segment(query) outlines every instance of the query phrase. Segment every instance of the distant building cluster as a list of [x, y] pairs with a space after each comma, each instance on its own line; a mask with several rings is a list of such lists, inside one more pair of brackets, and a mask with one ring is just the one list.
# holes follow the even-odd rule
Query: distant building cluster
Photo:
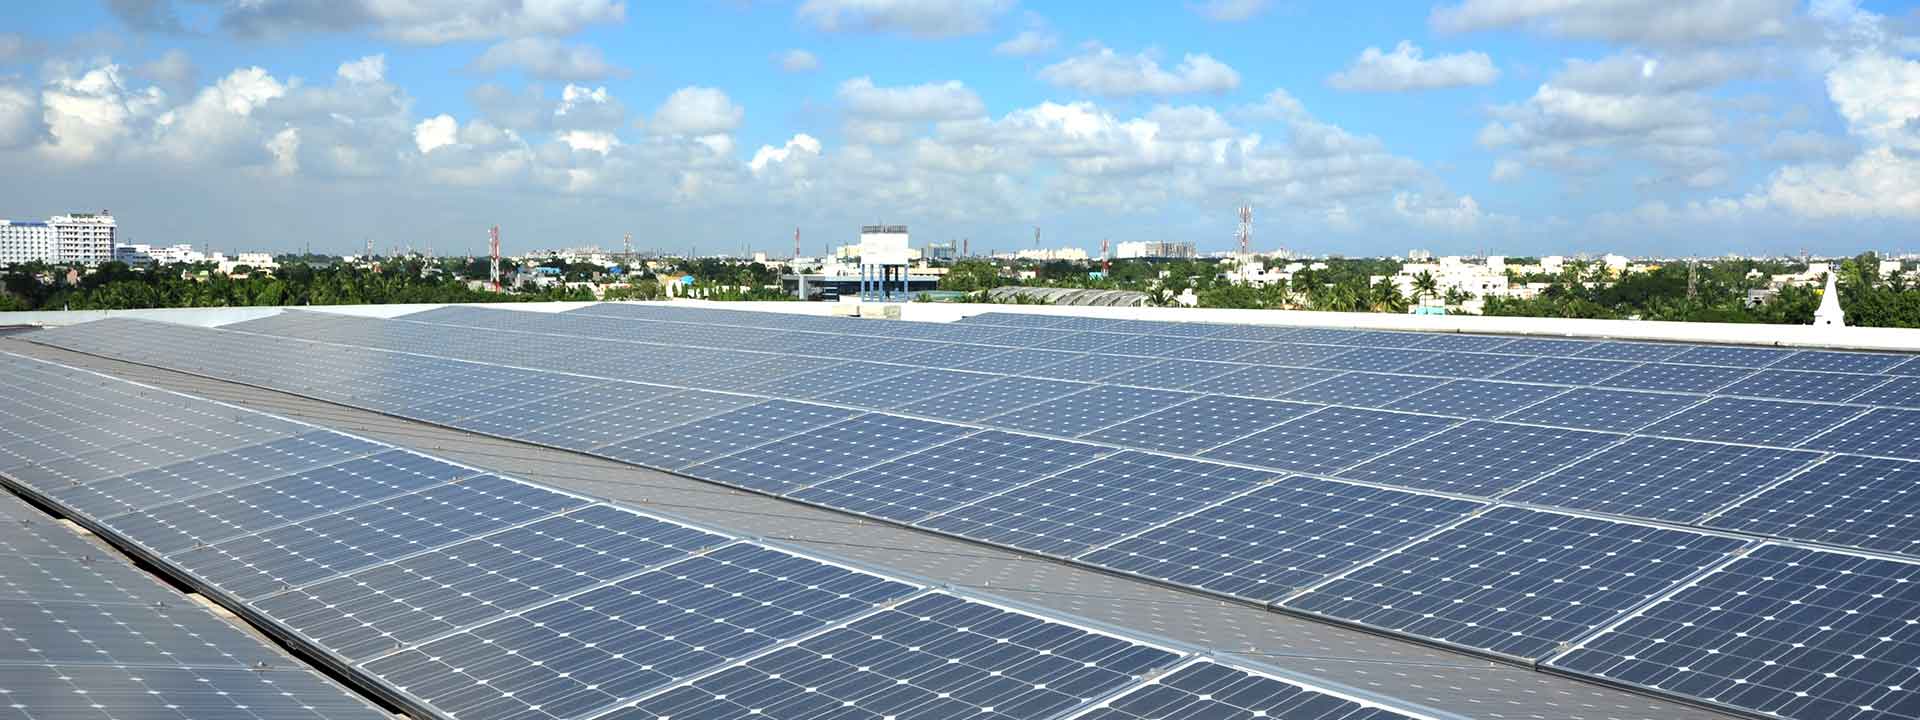
[[54, 216], [44, 221], [29, 221], [0, 219], [0, 265], [36, 262], [90, 265], [113, 260], [115, 256], [116, 225], [112, 215], [104, 210], [98, 213], [75, 213]]

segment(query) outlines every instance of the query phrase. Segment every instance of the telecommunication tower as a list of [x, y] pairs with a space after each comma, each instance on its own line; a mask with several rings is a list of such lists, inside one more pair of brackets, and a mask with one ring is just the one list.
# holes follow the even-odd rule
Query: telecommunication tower
[[1239, 244], [1239, 254], [1243, 256], [1249, 255], [1253, 232], [1253, 209], [1250, 203], [1241, 207], [1238, 212], [1240, 221], [1237, 237]]
[[490, 281], [494, 292], [501, 292], [500, 247], [500, 233], [498, 225], [492, 225], [489, 232], [491, 264], [490, 269]]
[[634, 253], [632, 239], [632, 234], [628, 232], [623, 235], [624, 254], [628, 260], [632, 260]]
[[800, 228], [796, 226], [794, 233], [794, 249], [792, 258], [796, 260], [801, 256], [801, 233]]
[[1103, 238], [1100, 252], [1103, 262], [1103, 275], [1110, 275], [1111, 260], [1111, 256], [1109, 252], [1109, 239]]

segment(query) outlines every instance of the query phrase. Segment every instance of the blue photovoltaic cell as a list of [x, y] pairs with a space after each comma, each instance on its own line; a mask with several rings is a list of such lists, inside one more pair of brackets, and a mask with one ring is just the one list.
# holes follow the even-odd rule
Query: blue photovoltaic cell
[[1314, 367], [1380, 372], [1390, 372], [1432, 356], [1432, 352], [1415, 350], [1379, 347], [1365, 347], [1350, 353], [1329, 357], [1313, 363]]
[[1276, 478], [1270, 472], [1129, 451], [1115, 454], [924, 520], [916, 524], [987, 542], [1058, 556], [1072, 556], [1114, 541]]
[[1328, 404], [1381, 407], [1403, 398], [1441, 386], [1449, 381], [1445, 379], [1392, 374], [1360, 372], [1349, 372], [1318, 383], [1299, 388], [1279, 396], [1285, 399]]
[[1647, 434], [1791, 447], [1815, 435], [1833, 428], [1861, 412], [1860, 407], [1725, 397], [1714, 397], [1705, 403], [1673, 415], [1642, 429]]
[[1902, 363], [1894, 366], [1885, 371], [1889, 374], [1911, 376], [1920, 376], [1920, 357], [1914, 357]]
[[914, 593], [915, 587], [742, 542], [431, 641], [366, 663], [363, 667], [461, 720], [582, 716]]
[[1346, 371], [1311, 368], [1301, 368], [1256, 365], [1242, 367], [1238, 370], [1189, 385], [1182, 389], [1192, 391], [1265, 398], [1274, 398], [1298, 388], [1338, 376]]
[[1886, 378], [1872, 375], [1781, 370], [1763, 370], [1719, 390], [1716, 394], [1830, 402], [1845, 401], [1884, 383]]
[[1874, 374], [1884, 373], [1908, 360], [1912, 356], [1898, 355], [1831, 351], [1804, 350], [1795, 353], [1769, 366], [1772, 369], [1812, 370]]
[[1745, 545], [1743, 540], [1510, 507], [1497, 507], [1287, 601], [1285, 605], [1370, 626], [1516, 657], [1539, 659], [1553, 654], [1558, 645], [1590, 633], [1646, 599], [1658, 595]]
[[1315, 365], [1319, 362], [1340, 356], [1361, 351], [1351, 347], [1328, 345], [1290, 343], [1269, 344], [1232, 359], [1237, 362], [1266, 365], [1302, 367]]
[[1866, 404], [1920, 409], [1920, 377], [1903, 376], [1893, 378], [1857, 397], [1852, 401]]
[[1119, 423], [1197, 398], [1199, 394], [1162, 390], [1104, 385], [1053, 399], [1045, 403], [990, 417], [982, 421], [986, 425], [1064, 436], [1074, 436]]
[[1115, 451], [1108, 447], [988, 430], [930, 449], [807, 487], [790, 495], [795, 499], [903, 522], [911, 522], [1087, 462]]
[[1756, 368], [1765, 367], [1793, 354], [1793, 350], [1774, 348], [1731, 346], [1690, 346], [1688, 349], [1668, 359], [1669, 362]]
[[1205, 660], [1180, 669], [1164, 677], [1154, 679], [1077, 716], [1072, 720], [1171, 720], [1268, 718], [1274, 720], [1413, 720], [1414, 716], [1333, 694], [1312, 687], [1281, 680]]
[[1566, 393], [1515, 411], [1501, 418], [1508, 421], [1535, 423], [1587, 429], [1627, 432], [1636, 430], [1654, 421], [1701, 402], [1701, 396], [1592, 388], [1576, 388]]
[[1319, 409], [1317, 405], [1209, 395], [1083, 436], [1087, 439], [1127, 446], [1184, 454], [1194, 454]]
[[1330, 407], [1204, 453], [1205, 457], [1265, 467], [1330, 474], [1372, 458], [1450, 427], [1458, 421], [1454, 419], [1361, 409]]
[[1664, 363], [1646, 363], [1608, 378], [1601, 384], [1610, 387], [1678, 392], [1709, 393], [1755, 373], [1752, 369], [1744, 368]]
[[1156, 361], [1150, 358], [1097, 354], [1080, 354], [1060, 362], [1025, 372], [1024, 375], [1080, 382], [1092, 382], [1137, 369]]
[[1341, 472], [1339, 476], [1384, 484], [1469, 495], [1490, 496], [1525, 483], [1619, 441], [1624, 436], [1608, 433], [1479, 421], [1471, 421]]
[[1377, 348], [1408, 348], [1428, 341], [1432, 338], [1432, 333], [1367, 330], [1362, 331], [1340, 343]]
[[1877, 408], [1805, 443], [1804, 446], [1841, 452], [1920, 459], [1920, 410]]
[[932, 593], [667, 691], [644, 698], [603, 717], [607, 720], [682, 720], [1013, 720], [1057, 717], [1092, 699], [1110, 694], [1180, 660], [1173, 652], [947, 595]]
[[1706, 514], [1791, 473], [1820, 457], [1819, 453], [1649, 437], [1637, 437], [1563, 469], [1507, 495], [1503, 499], [1686, 523], [1694, 522]]
[[1399, 373], [1457, 378], [1483, 378], [1493, 376], [1531, 359], [1526, 356], [1460, 352], [1429, 352], [1428, 357], [1399, 368], [1394, 372]]
[[1101, 382], [1165, 389], [1179, 389], [1190, 384], [1228, 373], [1248, 366], [1235, 364], [1179, 359], [1148, 361], [1136, 368], [1106, 378]]
[[1666, 360], [1685, 350], [1689, 346], [1667, 344], [1632, 342], [1602, 342], [1583, 349], [1577, 353], [1577, 357], [1601, 359], [1626, 360], [1642, 362], [1657, 362]]
[[974, 431], [965, 426], [880, 414], [871, 414], [740, 451], [685, 468], [684, 474], [777, 495], [929, 447]]
[[1298, 329], [1280, 326], [1256, 325], [1223, 325], [1221, 330], [1207, 337], [1214, 339], [1228, 339], [1247, 340], [1267, 343], [1285, 340], [1298, 333]]
[[1560, 386], [1474, 380], [1456, 380], [1429, 390], [1386, 404], [1383, 408], [1405, 411], [1478, 418], [1497, 418], [1515, 410], [1567, 392], [1567, 388]]
[[1224, 594], [1265, 602], [1278, 599], [1410, 541], [1483, 506], [1476, 502], [1292, 476], [1077, 558], [1082, 562]]
[[1335, 328], [1313, 327], [1315, 328], [1301, 328], [1294, 334], [1287, 338], [1287, 342], [1335, 345], [1351, 345], [1353, 340], [1364, 335], [1364, 331]]
[[1920, 715], [1920, 686], [1915, 658], [1920, 658], [1920, 565], [1768, 544], [1666, 597], [1552, 662], [1557, 667], [1776, 717], [1869, 720], [1908, 720]]
[[853, 410], [781, 400], [773, 400], [669, 428], [598, 449], [594, 453], [626, 462], [670, 470], [685, 467], [749, 447], [835, 423], [859, 412]]
[[1546, 383], [1566, 385], [1585, 385], [1600, 384], [1606, 379], [1637, 366], [1630, 362], [1591, 359], [1552, 357], [1540, 357], [1493, 376], [1497, 380]]
[[1913, 511], [1920, 502], [1920, 462], [1837, 454], [1799, 474], [1715, 515], [1707, 525], [1747, 532], [1920, 556], [1920, 515]]
[[743, 388], [744, 392], [786, 398], [814, 398], [829, 397], [839, 390], [869, 383], [913, 371], [912, 367], [865, 362], [849, 362], [818, 370], [781, 377], [768, 382]]

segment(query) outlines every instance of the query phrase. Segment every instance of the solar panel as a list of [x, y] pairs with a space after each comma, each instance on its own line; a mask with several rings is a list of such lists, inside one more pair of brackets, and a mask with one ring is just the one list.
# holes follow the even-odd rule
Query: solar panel
[[1811, 370], [1876, 374], [1886, 372], [1908, 361], [1910, 356], [1902, 355], [1831, 351], [1803, 350], [1782, 359], [1768, 366], [1772, 369]]
[[903, 522], [911, 522], [1067, 469], [1115, 452], [1105, 447], [992, 430], [986, 430], [905, 457], [808, 486], [790, 495], [795, 499]]
[[1356, 339], [1365, 336], [1364, 331], [1337, 328], [1311, 327], [1309, 328], [1299, 328], [1296, 333], [1288, 337], [1289, 342], [1305, 343], [1353, 345]]
[[1452, 352], [1471, 352], [1475, 353], [1492, 352], [1514, 341], [1511, 337], [1446, 333], [1432, 333], [1424, 340], [1411, 346], [1419, 349]]
[[941, 369], [924, 369], [839, 390], [829, 395], [817, 395], [816, 399], [837, 404], [885, 410], [903, 409], [929, 397], [966, 388], [994, 379], [996, 376]]
[[156, 717], [211, 718], [276, 718], [382, 720], [392, 716], [345, 692], [308, 670], [290, 670], [134, 667], [96, 665], [29, 666], [0, 664], [0, 696], [6, 697], [8, 717], [26, 720], [64, 720], [70, 718], [135, 718]]
[[1073, 716], [1075, 720], [1186, 720], [1194, 718], [1270, 718], [1277, 720], [1409, 720], [1419, 716], [1308, 685], [1202, 660], [1138, 686], [1115, 698], [1104, 700], [1085, 713]]
[[764, 383], [743, 388], [743, 392], [786, 398], [818, 398], [829, 397], [841, 390], [878, 381], [912, 371], [912, 367], [866, 362], [848, 362], [817, 370], [784, 376]]
[[1091, 387], [1087, 384], [1028, 377], [1002, 377], [971, 385], [955, 391], [920, 400], [909, 406], [892, 408], [891, 411], [950, 420], [973, 421], [1023, 407], [1045, 402]]
[[1710, 393], [1753, 374], [1753, 370], [1744, 368], [1665, 363], [1646, 363], [1607, 378], [1603, 384], [1610, 387], [1677, 392]]
[[561, 422], [542, 425], [513, 433], [511, 437], [535, 443], [576, 450], [588, 450], [635, 438], [659, 430], [745, 408], [761, 401], [758, 397], [692, 390], [681, 392], [660, 394], [648, 399], [631, 401], [596, 413], [589, 413]]
[[1644, 428], [1646, 434], [1790, 447], [1837, 426], [1861, 412], [1861, 407], [1723, 397], [1715, 397], [1706, 402], [1673, 415]]
[[260, 612], [325, 648], [354, 661], [376, 656], [567, 595], [679, 560], [730, 542], [729, 538], [605, 505], [596, 505], [296, 588], [254, 602]]
[[1292, 390], [1338, 376], [1346, 371], [1305, 368], [1281, 367], [1256, 365], [1244, 366], [1237, 370], [1187, 385], [1183, 389], [1193, 391], [1266, 398], [1278, 397]]
[[1079, 353], [1060, 351], [1029, 349], [1016, 349], [970, 362], [956, 367], [960, 369], [991, 373], [1025, 374], [1040, 368], [1057, 364], [1080, 357]]
[[1322, 408], [1315, 405], [1209, 395], [1088, 434], [1082, 437], [1125, 446], [1158, 450], [1175, 453], [1194, 454]]
[[1140, 366], [1106, 378], [1103, 382], [1165, 389], [1179, 389], [1191, 384], [1247, 367], [1243, 365], [1180, 359], [1172, 359], [1149, 362]]
[[657, 720], [661, 718], [760, 718], [766, 720], [799, 720], [815, 718], [889, 718], [896, 720], [1004, 719], [1053, 717], [1127, 686], [1153, 671], [1176, 664], [1181, 656], [1170, 651], [948, 595], [933, 593], [638, 701], [602, 717], [608, 720]]
[[1481, 515], [1397, 551], [1284, 602], [1285, 606], [1442, 642], [1520, 658], [1542, 658], [1555, 653], [1558, 646], [1588, 634], [1651, 597], [1656, 596], [1745, 546], [1744, 540], [1511, 507], [1494, 507]]
[[1600, 342], [1578, 351], [1577, 357], [1601, 359], [1626, 360], [1641, 362], [1657, 362], [1669, 359], [1686, 350], [1689, 346], [1669, 344], [1634, 342]]
[[1714, 510], [1770, 484], [1820, 458], [1819, 453], [1648, 437], [1635, 437], [1507, 494], [1504, 499], [1691, 524]]
[[1878, 405], [1920, 409], [1920, 377], [1903, 376], [1890, 379], [1853, 399], [1854, 402]]
[[1654, 421], [1701, 402], [1701, 396], [1592, 388], [1576, 388], [1570, 391], [1505, 415], [1502, 419], [1513, 422], [1525, 422], [1576, 428], [1624, 432], [1636, 431]]
[[1425, 358], [1396, 369], [1398, 373], [1456, 378], [1479, 378], [1490, 377], [1529, 360], [1526, 356], [1460, 352], [1428, 352]]
[[1007, 351], [1006, 348], [996, 348], [957, 343], [944, 345], [909, 355], [901, 356], [897, 361], [904, 364], [928, 367], [947, 368], [956, 368], [974, 362], [990, 358]]
[[1718, 394], [1797, 400], [1841, 402], [1867, 392], [1886, 381], [1884, 377], [1869, 375], [1783, 370], [1762, 370], [1740, 381], [1720, 389]]
[[1913, 358], [1892, 367], [1886, 370], [1887, 373], [1895, 375], [1912, 376], [1920, 375], [1920, 357], [1913, 357]]
[[1345, 355], [1361, 352], [1353, 348], [1341, 346], [1304, 344], [1290, 342], [1269, 344], [1234, 358], [1237, 362], [1279, 366], [1310, 366]]
[[1920, 565], [1768, 544], [1662, 599], [1552, 661], [1558, 667], [1771, 716], [1797, 718], [1911, 718], [1920, 703], [1920, 688], [1914, 685], [1914, 658], [1920, 657], [1920, 637], [1913, 629], [1920, 612]]
[[653, 432], [600, 448], [594, 453], [618, 460], [671, 471], [750, 447], [838, 422], [859, 413], [853, 410], [782, 400], [771, 400]]
[[[687, 386], [706, 390], [739, 391], [793, 376], [838, 366], [845, 363], [841, 360], [783, 353], [779, 355], [749, 356], [741, 359], [746, 361], [716, 372], [690, 377], [681, 382]], [[766, 357], [761, 360], [751, 360], [755, 357]]]
[[1471, 421], [1340, 472], [1339, 476], [1390, 485], [1470, 495], [1491, 496], [1528, 482], [1618, 442], [1623, 436], [1607, 433], [1480, 421]]
[[1200, 397], [1194, 393], [1103, 385], [1034, 405], [987, 418], [981, 422], [991, 426], [1065, 436], [1075, 436], [1119, 423]]
[[[1920, 459], [1920, 410], [1876, 408], [1804, 443], [1805, 447], [1817, 448], [1843, 452]], [[1835, 417], [1843, 412], [1834, 412]]]
[[1059, 362], [1022, 373], [1031, 376], [1082, 382], [1092, 382], [1135, 370], [1155, 361], [1151, 359], [1137, 357], [1099, 354], [1079, 354]]
[[[1086, 348], [1105, 354], [1134, 355], [1157, 357], [1189, 357], [1174, 354], [1199, 342], [1190, 337], [1171, 335], [1129, 335], [1118, 341], [1096, 348]], [[1258, 346], [1248, 344], [1227, 355], [1238, 354], [1253, 349]]]
[[47, 491], [66, 505], [101, 519], [206, 493], [225, 490], [279, 476], [369, 455], [386, 449], [371, 442], [328, 431], [314, 431], [302, 435], [217, 453], [170, 465]]
[[930, 517], [915, 524], [987, 542], [1057, 556], [1071, 556], [1120, 539], [1278, 477], [1273, 473], [1127, 450]]
[[1353, 352], [1328, 357], [1312, 363], [1316, 367], [1377, 372], [1390, 372], [1430, 357], [1434, 353], [1416, 350], [1376, 347], [1364, 347]]
[[263, 644], [176, 595], [171, 605], [158, 602], [146, 605], [116, 602], [95, 603], [66, 600], [35, 600], [0, 598], [0, 664], [23, 663], [45, 665], [86, 664], [245, 668], [262, 664], [282, 664], [286, 659]]
[[1457, 423], [1454, 419], [1399, 413], [1339, 407], [1331, 407], [1203, 453], [1204, 457], [1280, 469], [1331, 474], [1445, 429]]
[[1558, 386], [1475, 380], [1456, 380], [1387, 404], [1383, 408], [1441, 415], [1478, 418], [1497, 418], [1521, 408], [1567, 392], [1567, 388]]
[[1279, 396], [1284, 399], [1331, 404], [1367, 407], [1382, 407], [1400, 399], [1441, 386], [1449, 381], [1444, 379], [1393, 374], [1362, 372], [1348, 372], [1318, 383], [1293, 390]]
[[1480, 503], [1316, 479], [1294, 475], [1078, 557], [1081, 562], [1218, 593], [1264, 602], [1277, 600], [1448, 524], [1481, 507]]
[[1836, 455], [1778, 484], [1763, 490], [1705, 520], [1711, 526], [1762, 534], [1920, 556], [1920, 516], [1913, 511], [1920, 494], [1920, 462], [1844, 455]]
[[1766, 367], [1784, 358], [1794, 354], [1793, 350], [1773, 348], [1730, 346], [1692, 346], [1684, 351], [1668, 359], [1669, 362], [1754, 368]]
[[[1204, 339], [1189, 339], [1184, 343], [1162, 351], [1160, 355], [1166, 357], [1199, 360], [1222, 361], [1233, 360], [1242, 355], [1263, 349], [1266, 343], [1224, 339], [1209, 337]], [[1111, 349], [1102, 349], [1101, 352], [1111, 352]]]
[[1600, 341], [1545, 338], [1520, 338], [1501, 346], [1500, 351], [1506, 354], [1569, 357], [1580, 355], [1600, 344]]
[[580, 717], [915, 593], [916, 587], [768, 548], [739, 543], [448, 635], [363, 663], [365, 668], [456, 717]]
[[869, 414], [701, 462], [681, 470], [688, 475], [763, 492], [779, 494], [906, 455], [973, 432], [974, 428], [903, 417]]
[[1078, 332], [1059, 337], [1033, 346], [1040, 349], [1086, 352], [1102, 349], [1132, 339], [1132, 335], [1102, 332]]

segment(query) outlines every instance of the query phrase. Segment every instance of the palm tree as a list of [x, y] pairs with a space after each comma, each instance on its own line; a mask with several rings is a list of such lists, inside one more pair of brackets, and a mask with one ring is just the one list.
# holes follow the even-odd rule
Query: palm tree
[[1372, 287], [1370, 295], [1371, 304], [1374, 311], [1395, 313], [1406, 312], [1407, 308], [1407, 301], [1400, 293], [1396, 285], [1390, 279], [1384, 278]]
[[1457, 310], [1462, 305], [1475, 299], [1474, 293], [1456, 287], [1447, 289], [1444, 299], [1444, 302], [1449, 308]]
[[1417, 305], [1423, 298], [1439, 296], [1437, 280], [1429, 271], [1423, 270], [1412, 279], [1412, 301]]

